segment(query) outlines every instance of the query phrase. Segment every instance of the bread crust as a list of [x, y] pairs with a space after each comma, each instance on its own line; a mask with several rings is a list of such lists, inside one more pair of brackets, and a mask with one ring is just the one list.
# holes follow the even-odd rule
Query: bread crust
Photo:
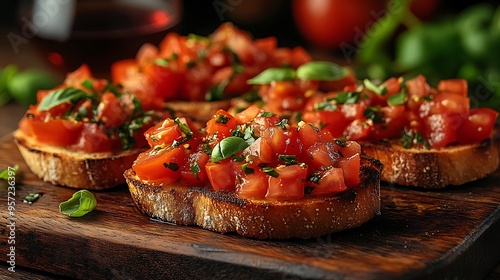
[[323, 196], [310, 196], [299, 200], [287, 201], [274, 201], [259, 199], [244, 199], [237, 197], [234, 193], [225, 191], [216, 191], [209, 187], [189, 187], [178, 184], [163, 186], [152, 186], [140, 180], [132, 169], [128, 169], [124, 174], [132, 197], [139, 210], [148, 216], [181, 225], [196, 225], [209, 230], [222, 233], [235, 232], [243, 236], [258, 239], [273, 239], [310, 238], [324, 235], [359, 226], [380, 213], [380, 170], [382, 166], [378, 160], [363, 157], [361, 171], [362, 183], [357, 187], [338, 194]]
[[109, 189], [124, 183], [123, 172], [127, 169], [131, 167], [138, 154], [144, 151], [144, 148], [127, 150], [119, 153], [87, 153], [71, 151], [60, 147], [51, 146], [40, 143], [24, 134], [19, 130], [14, 131], [14, 140], [24, 159], [31, 171], [42, 180], [49, 183], [77, 189], [100, 190]]
[[382, 172], [381, 179], [388, 182], [403, 185], [424, 188], [443, 188], [450, 185], [461, 185], [484, 177], [494, 172], [499, 167], [499, 142], [493, 138], [485, 140], [480, 143], [467, 145], [460, 145], [439, 149], [418, 149], [414, 148], [408, 149], [403, 148], [397, 141], [360, 142], [363, 154], [380, 160], [384, 167]]

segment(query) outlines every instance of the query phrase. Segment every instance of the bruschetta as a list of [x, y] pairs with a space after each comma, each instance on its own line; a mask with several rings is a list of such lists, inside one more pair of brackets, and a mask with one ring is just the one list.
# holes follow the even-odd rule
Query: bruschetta
[[335, 139], [331, 134], [304, 122], [292, 125], [275, 114], [251, 106], [240, 113], [233, 115], [224, 110], [218, 110], [202, 129], [198, 129], [186, 118], [168, 118], [144, 133], [151, 148], [140, 154], [130, 169], [124, 173], [132, 198], [140, 211], [154, 218], [182, 225], [196, 225], [209, 230], [224, 233], [234, 232], [246, 237], [265, 239], [310, 238], [360, 226], [380, 213], [380, 176], [381, 166], [380, 161], [361, 156], [359, 143]]

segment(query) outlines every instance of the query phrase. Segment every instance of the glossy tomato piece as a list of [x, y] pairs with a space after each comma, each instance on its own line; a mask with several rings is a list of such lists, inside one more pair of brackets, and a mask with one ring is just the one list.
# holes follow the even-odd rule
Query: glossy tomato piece
[[442, 80], [438, 83], [437, 88], [437, 90], [441, 92], [445, 92], [454, 93], [462, 96], [467, 97], [468, 93], [468, 84], [466, 80], [464, 79], [451, 79], [447, 80]]
[[187, 185], [204, 185], [209, 182], [208, 177], [205, 166], [209, 161], [210, 157], [205, 153], [200, 151], [200, 152], [193, 153], [189, 155], [187, 160], [181, 171], [181, 183]]
[[175, 121], [169, 118], [148, 129], [144, 134], [145, 137], [150, 147], [152, 147], [163, 144], [167, 145], [171, 145], [175, 141], [181, 141], [183, 137], [182, 133]]
[[181, 177], [181, 167], [185, 164], [187, 156], [183, 148], [180, 147], [161, 149], [157, 151], [152, 151], [141, 153], [133, 164], [132, 168], [141, 179], [150, 181], [154, 183], [172, 184]]
[[299, 153], [299, 144], [297, 140], [297, 130], [293, 129], [285, 130], [278, 126], [267, 128], [261, 136], [270, 146], [274, 157], [281, 155], [295, 155]]
[[370, 138], [374, 140], [388, 139], [393, 138], [397, 138], [401, 137], [402, 132], [405, 126], [408, 122], [407, 116], [404, 105], [398, 105], [396, 106], [386, 106], [381, 108], [381, 111], [384, 117], [384, 122], [374, 124], [371, 130]]
[[459, 127], [457, 132], [458, 136], [458, 140], [460, 144], [468, 144], [477, 143], [483, 140], [490, 138], [492, 134], [495, 123], [499, 113], [496, 111], [489, 108], [478, 108], [470, 111], [469, 118], [465, 119], [461, 126]]
[[45, 144], [59, 146], [69, 146], [77, 142], [81, 134], [83, 128], [83, 124], [79, 122], [75, 122], [63, 119], [55, 119], [47, 121], [40, 120], [36, 120], [25, 118], [26, 126], [30, 132], [29, 134], [33, 136], [38, 141]]
[[354, 155], [347, 157], [343, 157], [340, 161], [339, 166], [343, 171], [343, 177], [345, 181], [347, 187], [355, 187], [359, 185], [360, 181], [360, 154], [354, 154]]
[[340, 110], [336, 110], [330, 111], [324, 110], [322, 111], [304, 112], [302, 116], [303, 121], [308, 122], [306, 123], [311, 123], [318, 127], [322, 130], [327, 130], [331, 133], [333, 137], [339, 138], [343, 136], [345, 129], [349, 123], [349, 122]]
[[[368, 139], [373, 129], [373, 125], [369, 125], [365, 118], [357, 119], [353, 121], [348, 125], [347, 126], [344, 131], [343, 134], [347, 139], [356, 141]], [[339, 137], [341, 136], [337, 136], [335, 137]]]
[[318, 142], [306, 150], [308, 160], [309, 158], [308, 165], [313, 169], [318, 169], [322, 167], [336, 166], [336, 165], [340, 158], [340, 155], [333, 142]]
[[210, 162], [206, 164], [206, 172], [211, 185], [215, 190], [220, 190], [235, 191], [236, 183], [236, 177], [235, 179], [236, 171], [236, 163], [229, 161], [221, 162], [216, 163]]
[[302, 123], [302, 125], [299, 125], [298, 132], [298, 140], [300, 144], [301, 148], [301, 152], [306, 150], [312, 146], [321, 139], [319, 132], [319, 129], [308, 123]]
[[106, 126], [111, 128], [120, 126], [128, 119], [127, 115], [125, 111], [122, 107], [120, 102], [114, 94], [110, 92], [107, 92], [102, 95], [100, 104], [97, 109], [97, 118], [103, 122]]
[[82, 64], [79, 68], [72, 72], [67, 75], [64, 81], [64, 85], [68, 87], [83, 88], [82, 83], [87, 80], [93, 78], [90, 68], [86, 64]]
[[120, 83], [120, 84], [127, 80], [129, 77], [130, 79], [130, 73], [134, 73], [138, 72], [138, 64], [136, 60], [134, 59], [124, 59], [126, 60], [121, 60], [114, 62], [111, 66], [111, 77], [113, 82], [116, 83]]
[[223, 109], [219, 109], [214, 115], [207, 123], [207, 135], [217, 135], [217, 138], [221, 140], [222, 139], [231, 136], [231, 131], [235, 129], [237, 124], [237, 120], [233, 116]]
[[74, 146], [77, 150], [89, 153], [106, 152], [115, 151], [121, 149], [121, 145], [118, 137], [112, 138], [107, 134], [104, 126], [93, 123], [83, 123], [83, 127], [80, 138], [79, 138], [77, 144], [76, 142]]
[[258, 164], [263, 163], [269, 163], [273, 162], [276, 158], [270, 145], [267, 139], [263, 138], [264, 137], [260, 137], [243, 151], [243, 156], [245, 156], [250, 162]]
[[269, 184], [268, 189], [266, 194], [266, 198], [270, 199], [287, 200], [299, 199], [304, 197], [304, 192], [307, 173], [307, 168], [302, 167], [299, 165], [291, 165], [289, 166], [281, 165], [275, 168], [278, 177], [269, 176]]
[[246, 198], [259, 199], [265, 197], [268, 190], [268, 175], [259, 168], [255, 166], [253, 169], [255, 173], [243, 175], [240, 182], [237, 185], [237, 193], [239, 197]]
[[310, 183], [310, 187], [311, 186], [315, 188], [311, 191], [311, 194], [316, 194], [321, 195], [334, 193], [341, 192], [347, 189], [344, 179], [344, 171], [340, 168], [331, 167], [327, 169], [320, 172], [320, 178], [317, 183]]
[[437, 149], [446, 147], [449, 144], [456, 142], [458, 139], [457, 130], [464, 121], [464, 119], [458, 115], [440, 114], [434, 114], [425, 119], [425, 135], [431, 147]]
[[148, 64], [144, 69], [145, 76], [147, 80], [148, 86], [151, 90], [150, 94], [164, 101], [167, 100], [171, 100], [181, 98], [177, 95], [180, 89], [184, 82], [182, 73], [181, 73], [168, 67], [161, 66], [156, 64]]

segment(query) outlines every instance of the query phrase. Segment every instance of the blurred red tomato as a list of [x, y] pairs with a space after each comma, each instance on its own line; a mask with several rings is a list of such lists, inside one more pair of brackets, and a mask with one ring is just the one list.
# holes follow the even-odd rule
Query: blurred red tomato
[[[373, 24], [387, 11], [387, 0], [293, 0], [292, 6], [292, 10], [295, 22], [303, 37], [311, 43], [317, 46], [325, 48], [334, 48], [339, 46], [343, 43], [352, 44], [359, 44], [362, 38]], [[411, 9], [417, 17], [424, 19], [429, 17], [437, 9], [439, 0], [413, 0], [411, 4]]]

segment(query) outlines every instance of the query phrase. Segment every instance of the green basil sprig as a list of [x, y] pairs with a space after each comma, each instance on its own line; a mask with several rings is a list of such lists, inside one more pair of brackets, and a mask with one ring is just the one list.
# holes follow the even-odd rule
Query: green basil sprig
[[401, 92], [394, 95], [392, 95], [388, 98], [387, 103], [387, 104], [391, 106], [402, 105], [405, 103], [405, 99], [406, 95], [405, 92]]
[[95, 207], [97, 203], [95, 198], [93, 194], [86, 190], [81, 190], [74, 193], [72, 197], [68, 201], [62, 202], [59, 206], [60, 212], [68, 216], [73, 217], [80, 217], [92, 211]]
[[338, 80], [347, 76], [348, 72], [346, 69], [334, 63], [325, 61], [312, 61], [299, 66], [296, 70], [288, 67], [282, 68], [270, 68], [265, 70], [253, 78], [247, 81], [248, 84], [268, 84], [274, 81], [288, 81], [296, 79], [307, 80], [330, 81]]
[[284, 68], [269, 68], [265, 70], [256, 76], [246, 82], [249, 84], [268, 84], [272, 82], [273, 81], [287, 81], [294, 80], [296, 77], [296, 73], [294, 69], [288, 67]]
[[48, 110], [56, 106], [64, 103], [69, 101], [76, 102], [82, 99], [88, 98], [91, 96], [84, 91], [74, 88], [67, 88], [63, 89], [60, 89], [52, 91], [46, 96], [43, 98], [38, 106], [38, 110], [44, 111]]
[[243, 139], [238, 137], [233, 136], [222, 139], [213, 149], [211, 155], [211, 162], [218, 162], [232, 156], [248, 147], [250, 145]]
[[342, 78], [348, 76], [348, 71], [344, 68], [334, 63], [325, 61], [311, 61], [313, 62], [306, 63], [302, 65], [297, 68], [297, 78], [304, 80], [334, 81]]

